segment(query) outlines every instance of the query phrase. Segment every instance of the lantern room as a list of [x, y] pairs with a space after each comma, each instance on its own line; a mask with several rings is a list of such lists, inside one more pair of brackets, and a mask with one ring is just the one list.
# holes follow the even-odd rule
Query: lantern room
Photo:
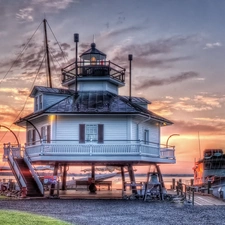
[[83, 61], [84, 65], [86, 63], [93, 65], [104, 65], [106, 60], [106, 54], [105, 54], [97, 49], [96, 50], [96, 45], [97, 44], [93, 43], [91, 44], [91, 48], [82, 54], [80, 55], [81, 61]]
[[118, 88], [125, 85], [125, 69], [109, 60], [106, 59], [106, 54], [98, 50], [95, 43], [91, 43], [91, 48], [86, 51], [80, 55], [80, 60], [76, 60], [71, 64], [62, 69], [62, 85], [76, 91], [109, 91], [113, 93], [118, 94]]

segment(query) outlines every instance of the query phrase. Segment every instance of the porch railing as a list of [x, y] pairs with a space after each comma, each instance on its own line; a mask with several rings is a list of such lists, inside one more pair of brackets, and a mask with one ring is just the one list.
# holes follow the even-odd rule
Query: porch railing
[[160, 146], [158, 143], [139, 141], [107, 141], [108, 143], [101, 144], [95, 143], [78, 144], [77, 141], [65, 140], [64, 141], [60, 140], [56, 141], [52, 140], [51, 143], [43, 143], [31, 146], [27, 146], [26, 149], [27, 154], [30, 156], [37, 154], [42, 154], [40, 155], [49, 154], [55, 155], [53, 154], [78, 155], [88, 155], [86, 156], [103, 155], [109, 156], [118, 155], [123, 155], [130, 156], [137, 155], [151, 157], [170, 159], [175, 159], [175, 153], [174, 147], [165, 148], [167, 146]]

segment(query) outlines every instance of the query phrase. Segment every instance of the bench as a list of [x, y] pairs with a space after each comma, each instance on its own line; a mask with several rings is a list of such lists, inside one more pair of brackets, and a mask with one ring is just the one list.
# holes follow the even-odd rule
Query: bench
[[[100, 191], [100, 187], [103, 186], [107, 186], [109, 191], [110, 190], [112, 189], [112, 181], [97, 181], [95, 182], [96, 188], [97, 186], [99, 191]], [[89, 190], [89, 185], [91, 184], [87, 181], [78, 181], [80, 180], [76, 181], [75, 189], [77, 190], [78, 186], [86, 186], [87, 190]]]

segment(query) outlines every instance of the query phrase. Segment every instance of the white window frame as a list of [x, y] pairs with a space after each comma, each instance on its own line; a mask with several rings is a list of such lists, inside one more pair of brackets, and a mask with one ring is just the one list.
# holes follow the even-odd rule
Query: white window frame
[[[27, 130], [27, 142], [28, 146], [31, 146], [36, 144], [36, 131], [35, 129], [31, 129]], [[35, 132], [35, 135], [32, 134], [34, 134]], [[35, 136], [35, 140], [34, 138]]]
[[34, 102], [35, 106], [35, 111], [38, 111], [43, 109], [43, 95], [41, 94], [36, 96], [35, 97], [35, 104]]
[[149, 142], [149, 138], [150, 140], [149, 134], [149, 130], [148, 129], [144, 129], [144, 133], [143, 136], [144, 134], [143, 140], [144, 138], [144, 144], [147, 144], [148, 146]]
[[85, 124], [85, 141], [90, 142], [97, 143], [98, 141], [98, 124]]
[[[51, 135], [51, 125], [47, 124], [41, 127], [41, 138], [44, 143], [50, 143]], [[48, 135], [48, 126], [50, 126], [49, 131], [50, 132]], [[48, 137], [49, 135], [49, 139], [48, 141]]]

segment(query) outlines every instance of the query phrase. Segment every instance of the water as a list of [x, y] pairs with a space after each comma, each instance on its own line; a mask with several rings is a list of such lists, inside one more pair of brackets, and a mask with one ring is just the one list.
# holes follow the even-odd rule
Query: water
[[[171, 188], [172, 183], [172, 179], [175, 179], [175, 182], [179, 181], [181, 179], [183, 184], [190, 185], [190, 180], [194, 178], [193, 177], [192, 175], [186, 175], [180, 176], [176, 174], [173, 175], [167, 176], [163, 176], [164, 183], [166, 188], [169, 189]], [[122, 179], [120, 174], [119, 174], [112, 178], [106, 179], [106, 181], [112, 181], [112, 188], [115, 189], [121, 189], [122, 187]], [[135, 177], [137, 183], [144, 182], [148, 181], [147, 180], [147, 175], [141, 174], [136, 174]], [[76, 175], [78, 176], [68, 176], [68, 180], [72, 180], [73, 178], [76, 180], [77, 180], [84, 177], [84, 176]], [[129, 177], [127, 174], [125, 177], [125, 182], [130, 182]], [[89, 177], [85, 174], [85, 178], [86, 176], [87, 178]]]
[[[193, 176], [189, 175], [185, 176], [174, 174], [175, 175], [163, 176], [164, 183], [166, 188], [169, 190], [172, 184], [172, 179], [175, 179], [176, 182], [180, 180], [181, 179], [184, 184], [190, 185], [190, 180], [193, 179]], [[108, 181], [112, 181], [112, 188], [115, 189], [121, 189], [122, 187], [122, 182], [121, 175], [119, 174], [112, 178], [106, 179]], [[9, 181], [16, 182], [16, 180], [14, 176], [8, 175], [0, 175], [0, 181], [7, 182]], [[136, 174], [135, 177], [137, 183], [144, 182], [148, 181], [147, 180], [147, 175], [141, 174]], [[87, 178], [89, 177], [88, 174], [80, 175], [76, 175], [72, 174], [74, 175], [69, 175], [67, 176], [67, 180], [71, 180], [73, 179], [77, 180], [81, 178], [87, 177]], [[125, 180], [125, 181], [129, 183], [130, 182], [129, 177], [126, 173]]]

